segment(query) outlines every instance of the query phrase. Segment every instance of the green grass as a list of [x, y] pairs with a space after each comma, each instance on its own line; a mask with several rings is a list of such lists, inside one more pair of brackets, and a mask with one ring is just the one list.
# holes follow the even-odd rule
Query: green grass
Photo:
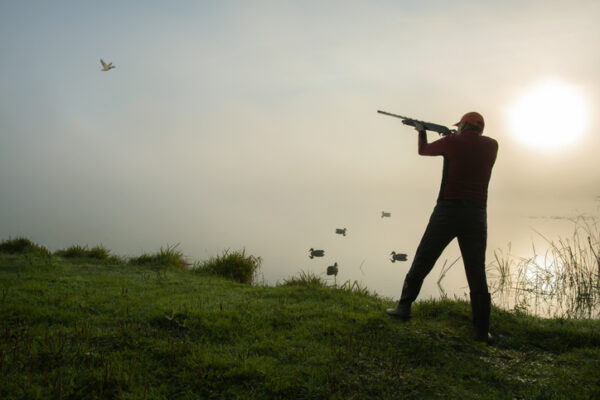
[[0, 252], [4, 253], [13, 254], [29, 254], [36, 253], [40, 255], [47, 256], [51, 255], [50, 251], [44, 246], [40, 246], [30, 240], [30, 239], [22, 237], [15, 238], [11, 238], [0, 243]]
[[241, 283], [253, 283], [260, 269], [262, 259], [259, 257], [245, 254], [245, 250], [230, 252], [226, 249], [221, 256], [212, 257], [207, 261], [195, 264], [194, 270], [198, 272], [207, 272], [237, 281]]
[[109, 250], [102, 246], [96, 246], [89, 249], [88, 246], [73, 245], [71, 247], [54, 252], [54, 255], [65, 258], [78, 259], [91, 259], [113, 264], [122, 263], [123, 260], [120, 257], [111, 255]]
[[405, 323], [388, 318], [383, 311], [394, 303], [370, 293], [355, 282], [332, 287], [307, 272], [274, 287], [244, 284], [208, 272], [177, 267], [155, 268], [160, 257], [137, 263], [99, 264], [93, 259], [33, 256], [29, 253], [0, 252], [0, 399], [407, 399], [599, 399], [600, 321], [594, 320], [543, 319], [493, 308], [491, 332], [501, 336], [496, 345], [488, 346], [471, 340], [469, 303], [458, 301], [431, 301], [415, 303], [412, 321]]
[[132, 265], [143, 266], [159, 266], [172, 267], [185, 270], [188, 264], [181, 251], [177, 250], [178, 244], [173, 246], [167, 246], [165, 249], [161, 248], [160, 251], [152, 255], [144, 254], [138, 257], [130, 258], [128, 263]]

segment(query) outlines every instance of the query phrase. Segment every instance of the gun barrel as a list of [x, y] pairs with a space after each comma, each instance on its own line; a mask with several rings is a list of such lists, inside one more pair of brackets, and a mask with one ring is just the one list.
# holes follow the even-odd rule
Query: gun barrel
[[382, 114], [398, 118], [403, 119], [410, 119], [410, 118], [402, 116], [395, 114], [380, 110], [377, 110], [377, 112]]
[[414, 123], [417, 122], [421, 124], [426, 130], [437, 132], [441, 135], [449, 135], [455, 132], [445, 126], [433, 123], [422, 121], [407, 117], [395, 114], [380, 110], [377, 110], [378, 113], [390, 116], [397, 118], [402, 119], [402, 121], [405, 125], [414, 126]]

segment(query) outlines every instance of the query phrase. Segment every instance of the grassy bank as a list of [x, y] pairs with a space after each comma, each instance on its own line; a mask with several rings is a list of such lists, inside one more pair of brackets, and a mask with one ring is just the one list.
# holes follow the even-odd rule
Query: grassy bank
[[92, 258], [84, 253], [70, 259], [35, 248], [0, 253], [0, 399], [201, 399], [242, 398], [273, 399], [425, 399], [429, 398], [486, 399], [581, 399], [600, 398], [600, 321], [543, 319], [492, 309], [492, 332], [502, 336], [492, 347], [471, 340], [469, 303], [457, 301], [435, 301], [416, 303], [412, 320], [406, 324], [386, 317], [383, 310], [393, 304], [358, 287], [329, 288], [318, 279], [304, 275], [274, 287], [254, 286], [218, 276], [207, 267], [192, 271], [176, 264], [160, 265], [158, 260], [134, 263], [114, 257]]

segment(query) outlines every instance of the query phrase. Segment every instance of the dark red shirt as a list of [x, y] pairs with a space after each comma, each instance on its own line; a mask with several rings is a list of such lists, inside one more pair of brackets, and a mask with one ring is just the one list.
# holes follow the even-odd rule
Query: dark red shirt
[[427, 143], [427, 137], [425, 132], [419, 134], [418, 150], [420, 155], [434, 156], [443, 155], [444, 163], [442, 179], [438, 200], [466, 200], [475, 202], [486, 206], [487, 201], [488, 187], [492, 169], [496, 159], [498, 148], [498, 142], [473, 130], [469, 130], [457, 135], [449, 135], [431, 143]]

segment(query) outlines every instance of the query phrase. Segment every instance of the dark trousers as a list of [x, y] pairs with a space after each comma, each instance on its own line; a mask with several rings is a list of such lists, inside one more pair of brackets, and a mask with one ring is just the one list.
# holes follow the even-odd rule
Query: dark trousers
[[453, 239], [457, 238], [462, 256], [468, 283], [471, 293], [482, 294], [488, 294], [488, 289], [485, 270], [485, 256], [487, 237], [487, 215], [486, 208], [470, 202], [457, 200], [442, 200], [437, 203], [431, 216], [425, 232], [418, 247], [411, 267], [406, 277], [405, 287], [409, 283], [416, 291], [412, 297], [416, 298], [424, 279], [429, 273], [445, 248]]

